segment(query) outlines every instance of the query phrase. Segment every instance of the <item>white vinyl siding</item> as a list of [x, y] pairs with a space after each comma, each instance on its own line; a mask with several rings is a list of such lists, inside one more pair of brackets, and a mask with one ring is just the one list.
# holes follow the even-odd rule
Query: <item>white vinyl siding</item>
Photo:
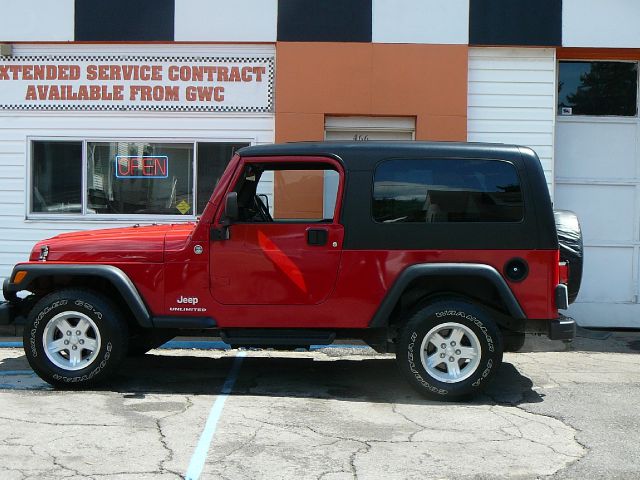
[[225, 2], [206, 0], [175, 0], [175, 41], [222, 41], [229, 42], [233, 41], [250, 42], [275, 42], [277, 35], [277, 0], [237, 0], [230, 2]]
[[74, 41], [74, 0], [0, 0], [0, 42], [39, 41]]
[[562, 42], [564, 47], [592, 47], [615, 48], [638, 48], [640, 44], [640, 29], [638, 25], [640, 18], [640, 3], [636, 0], [563, 0], [563, 11]]
[[372, 7], [372, 32], [373, 42], [386, 43], [456, 44], [467, 44], [469, 33], [469, 0], [400, 0], [396, 1], [382, 0], [373, 0]]
[[515, 144], [531, 147], [540, 157], [550, 191], [553, 195], [554, 163], [554, 152], [553, 148], [555, 121], [556, 87], [556, 66], [554, 49], [533, 48], [469, 48], [468, 120], [468, 140], [474, 142], [493, 142]]

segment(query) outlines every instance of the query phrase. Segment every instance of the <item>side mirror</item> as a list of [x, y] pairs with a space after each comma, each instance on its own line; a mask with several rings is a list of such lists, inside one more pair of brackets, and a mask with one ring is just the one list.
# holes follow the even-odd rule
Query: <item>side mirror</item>
[[226, 197], [225, 202], [225, 206], [224, 215], [227, 221], [230, 222], [237, 220], [239, 217], [238, 196], [237, 192], [229, 192]]

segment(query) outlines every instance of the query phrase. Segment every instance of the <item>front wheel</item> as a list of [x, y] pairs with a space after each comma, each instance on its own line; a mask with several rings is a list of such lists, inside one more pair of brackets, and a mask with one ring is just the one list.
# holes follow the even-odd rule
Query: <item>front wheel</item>
[[57, 387], [80, 388], [98, 383], [104, 380], [114, 372], [126, 354], [127, 342], [127, 325], [117, 310], [107, 299], [90, 291], [77, 289], [66, 289], [46, 295], [30, 311], [24, 331], [24, 349], [29, 363], [35, 372], [45, 381]]
[[410, 316], [401, 332], [396, 357], [400, 368], [414, 388], [427, 397], [442, 400], [459, 400], [481, 392], [498, 370], [502, 360], [502, 340], [498, 327], [481, 308], [462, 300], [453, 299], [437, 301], [419, 308]]

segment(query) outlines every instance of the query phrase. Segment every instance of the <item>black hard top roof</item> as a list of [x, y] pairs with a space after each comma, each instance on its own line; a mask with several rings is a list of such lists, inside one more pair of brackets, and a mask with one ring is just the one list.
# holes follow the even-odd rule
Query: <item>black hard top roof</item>
[[391, 158], [421, 158], [430, 157], [500, 159], [526, 163], [532, 161], [539, 165], [539, 160], [533, 151], [528, 148], [514, 145], [479, 143], [446, 142], [398, 141], [366, 141], [362, 142], [346, 141], [325, 141], [323, 142], [300, 142], [254, 146], [242, 148], [237, 152], [243, 157], [286, 156], [326, 156], [338, 159], [348, 170], [368, 170], [381, 160]]

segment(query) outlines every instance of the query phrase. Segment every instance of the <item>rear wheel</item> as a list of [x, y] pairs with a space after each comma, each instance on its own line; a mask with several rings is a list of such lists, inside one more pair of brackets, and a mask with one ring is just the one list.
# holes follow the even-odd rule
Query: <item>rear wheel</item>
[[421, 307], [411, 315], [401, 332], [396, 358], [400, 368], [414, 388], [427, 397], [443, 400], [458, 400], [479, 393], [496, 373], [502, 360], [502, 345], [501, 336], [497, 326], [483, 310], [476, 306], [463, 300], [452, 299], [439, 301]]
[[80, 388], [98, 383], [108, 378], [116, 369], [125, 356], [127, 344], [127, 325], [118, 311], [107, 299], [90, 291], [77, 289], [68, 289], [52, 293], [41, 299], [30, 311], [24, 331], [24, 347], [27, 358], [32, 368], [42, 379], [55, 386], [69, 388]]

